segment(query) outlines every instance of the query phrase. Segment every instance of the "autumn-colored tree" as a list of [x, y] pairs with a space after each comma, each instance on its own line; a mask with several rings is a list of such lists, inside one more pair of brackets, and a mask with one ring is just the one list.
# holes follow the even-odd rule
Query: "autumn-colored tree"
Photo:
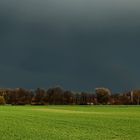
[[5, 99], [3, 96], [0, 96], [0, 105], [2, 105], [6, 104]]
[[133, 100], [134, 104], [135, 104], [139, 105], [140, 103], [140, 90], [135, 90], [131, 93], [133, 93]]
[[101, 104], [109, 104], [109, 100], [111, 95], [111, 91], [107, 88], [96, 88], [95, 91], [97, 98], [98, 103]]

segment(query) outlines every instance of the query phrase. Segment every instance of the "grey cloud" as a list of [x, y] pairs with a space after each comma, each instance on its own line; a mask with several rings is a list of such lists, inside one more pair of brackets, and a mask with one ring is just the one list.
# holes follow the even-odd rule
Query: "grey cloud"
[[0, 82], [2, 86], [14, 87], [21, 86], [29, 88], [42, 87], [46, 87], [52, 85], [59, 84], [69, 89], [84, 90], [93, 90], [94, 87], [101, 86], [105, 86], [109, 87], [115, 91], [119, 91], [131, 88], [135, 88], [139, 86], [139, 53], [140, 49], [139, 47], [140, 43], [139, 39], [140, 35], [140, 22], [139, 18], [140, 14], [140, 1], [120, 0], [116, 1], [110, 0], [62, 0], [58, 1], [54, 0], [27, 0], [22, 1], [14, 0], [12, 1], [8, 0], [0, 1], [0, 53], [1, 51], [0, 60], [0, 74], [1, 80]]

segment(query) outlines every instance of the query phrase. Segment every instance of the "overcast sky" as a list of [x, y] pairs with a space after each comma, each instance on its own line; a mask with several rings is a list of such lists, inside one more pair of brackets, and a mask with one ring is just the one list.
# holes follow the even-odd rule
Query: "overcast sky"
[[9, 87], [13, 88], [18, 87], [31, 88], [44, 87], [46, 88], [51, 86], [60, 85], [64, 87], [65, 89], [91, 91], [96, 87], [107, 87], [111, 89], [115, 92], [125, 91], [134, 88], [140, 88], [140, 10], [140, 0], [60, 0], [0, 0], [0, 87]]

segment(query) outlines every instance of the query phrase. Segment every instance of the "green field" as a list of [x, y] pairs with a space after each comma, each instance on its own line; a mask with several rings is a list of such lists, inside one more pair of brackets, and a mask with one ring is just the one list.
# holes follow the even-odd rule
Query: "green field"
[[140, 106], [22, 106], [0, 106], [0, 140], [140, 140]]

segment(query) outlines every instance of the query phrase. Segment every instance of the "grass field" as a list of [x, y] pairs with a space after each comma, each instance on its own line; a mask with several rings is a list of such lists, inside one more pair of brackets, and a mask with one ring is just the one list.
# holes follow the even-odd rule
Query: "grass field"
[[140, 106], [22, 106], [0, 106], [0, 140], [140, 140]]

